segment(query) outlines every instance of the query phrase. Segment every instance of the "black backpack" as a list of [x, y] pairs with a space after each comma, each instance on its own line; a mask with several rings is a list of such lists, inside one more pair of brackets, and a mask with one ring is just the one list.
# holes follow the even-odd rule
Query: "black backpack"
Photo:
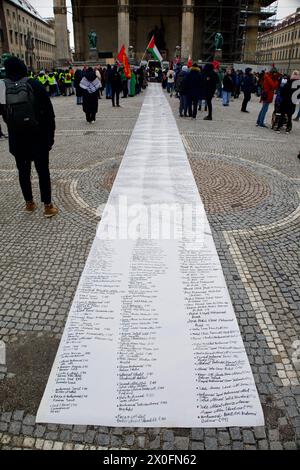
[[29, 82], [28, 84], [28, 77], [24, 77], [18, 81], [13, 81], [5, 78], [6, 91], [7, 126], [9, 130], [23, 133], [36, 131], [39, 123], [36, 110], [34, 92]]

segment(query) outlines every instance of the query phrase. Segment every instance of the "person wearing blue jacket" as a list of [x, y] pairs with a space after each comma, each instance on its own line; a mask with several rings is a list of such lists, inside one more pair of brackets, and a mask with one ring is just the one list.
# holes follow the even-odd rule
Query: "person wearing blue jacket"
[[243, 78], [241, 84], [241, 89], [244, 94], [244, 98], [241, 109], [241, 112], [249, 113], [249, 111], [247, 111], [247, 105], [248, 103], [251, 99], [251, 93], [253, 93], [255, 84], [253, 75], [252, 74], [252, 69], [250, 68], [246, 68], [244, 77]]

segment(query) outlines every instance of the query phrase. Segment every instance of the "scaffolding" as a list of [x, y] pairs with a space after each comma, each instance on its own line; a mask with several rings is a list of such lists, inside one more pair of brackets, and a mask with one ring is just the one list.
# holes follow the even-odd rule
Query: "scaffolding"
[[255, 15], [259, 17], [258, 24], [258, 31], [264, 31], [275, 26], [278, 1], [268, 0], [260, 0], [260, 9], [258, 12], [253, 10], [253, 0], [224, 0], [212, 1], [206, 0], [204, 14], [203, 43], [202, 53], [204, 62], [213, 60], [215, 55], [214, 38], [216, 32], [221, 32], [224, 40], [222, 51], [222, 61], [229, 63], [239, 62], [243, 59], [246, 35], [249, 28], [250, 28], [249, 19], [251, 15]]

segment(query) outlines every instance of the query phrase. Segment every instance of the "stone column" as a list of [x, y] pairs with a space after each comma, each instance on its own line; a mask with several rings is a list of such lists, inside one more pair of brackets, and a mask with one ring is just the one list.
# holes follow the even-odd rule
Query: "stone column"
[[181, 47], [181, 57], [182, 61], [187, 61], [189, 54], [192, 58], [193, 54], [193, 47], [194, 25], [194, 0], [183, 0], [182, 23]]
[[75, 54], [75, 60], [78, 61], [82, 61], [87, 60], [87, 57], [85, 57], [85, 47], [83, 35], [83, 15], [82, 8], [77, 4], [79, 3], [75, 2], [73, 4], [73, 28], [74, 32]]
[[66, 0], [54, 0], [53, 2], [55, 21], [55, 29], [56, 51], [56, 62], [58, 66], [65, 66], [70, 60], [70, 53], [68, 33], [67, 24], [67, 17]]
[[248, 15], [246, 26], [245, 43], [244, 48], [243, 61], [246, 63], [250, 63], [252, 64], [256, 62], [256, 47], [258, 35], [259, 22], [260, 16], [260, 0], [253, 0], [253, 2], [250, 6], [250, 11]]
[[128, 52], [130, 33], [130, 25], [129, 4], [129, 0], [118, 0], [118, 52], [119, 52], [123, 44]]

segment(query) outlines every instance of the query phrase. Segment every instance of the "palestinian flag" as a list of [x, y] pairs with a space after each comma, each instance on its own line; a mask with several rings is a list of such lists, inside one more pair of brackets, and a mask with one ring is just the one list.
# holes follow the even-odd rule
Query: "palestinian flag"
[[163, 59], [163, 58], [160, 53], [158, 49], [155, 44], [155, 40], [154, 35], [153, 35], [147, 47], [147, 49], [152, 55], [156, 60], [161, 62]]
[[131, 77], [131, 71], [128, 59], [126, 52], [125, 46], [123, 45], [117, 57], [118, 62], [124, 65], [124, 71], [126, 78], [130, 79]]

